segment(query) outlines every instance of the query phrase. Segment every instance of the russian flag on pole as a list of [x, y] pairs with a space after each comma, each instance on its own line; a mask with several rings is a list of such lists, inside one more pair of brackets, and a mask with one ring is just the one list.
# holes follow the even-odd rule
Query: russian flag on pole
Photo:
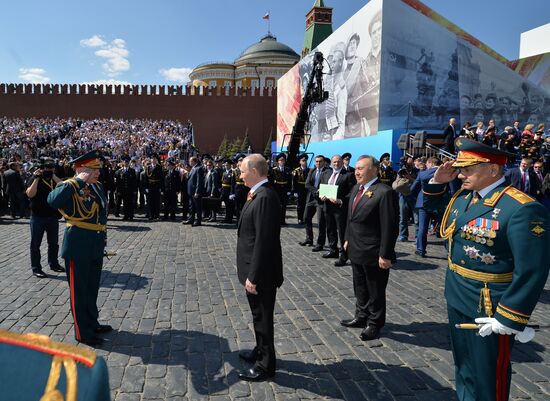
[[271, 19], [270, 18], [270, 14], [268, 11], [262, 18], [262, 19], [267, 20]]

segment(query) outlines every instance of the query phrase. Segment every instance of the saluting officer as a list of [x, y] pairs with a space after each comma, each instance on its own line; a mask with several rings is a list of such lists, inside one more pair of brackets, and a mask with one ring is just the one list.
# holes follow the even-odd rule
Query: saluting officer
[[48, 196], [48, 203], [54, 208], [58, 209], [66, 221], [66, 225], [61, 254], [65, 261], [65, 266], [70, 289], [70, 305], [74, 321], [76, 340], [91, 346], [99, 345], [104, 341], [96, 335], [112, 330], [112, 326], [99, 324], [97, 302], [106, 238], [106, 229], [107, 217], [106, 213], [107, 201], [102, 186], [98, 181], [100, 165], [98, 151], [92, 151], [73, 160], [77, 175], [59, 184]]
[[308, 156], [307, 154], [303, 154], [298, 157], [299, 159], [300, 166], [292, 171], [292, 185], [293, 191], [297, 196], [297, 218], [299, 224], [303, 224], [304, 218], [304, 214], [306, 199], [307, 192], [305, 186], [306, 179], [308, 176], [310, 170], [307, 164]]
[[225, 223], [232, 223], [234, 211], [234, 197], [230, 196], [234, 193], [235, 181], [235, 176], [234, 176], [230, 159], [226, 159], [224, 162], [224, 170], [222, 174], [221, 189], [221, 198], [225, 205], [225, 217], [223, 221]]
[[174, 221], [176, 217], [177, 205], [177, 196], [181, 188], [182, 183], [181, 176], [179, 172], [175, 167], [175, 163], [172, 159], [168, 159], [166, 163], [166, 172], [164, 178], [164, 220], [167, 220], [170, 216], [170, 220]]
[[[463, 182], [462, 189], [456, 192], [447, 206], [440, 228], [441, 236], [448, 240], [449, 268], [446, 275], [445, 291], [451, 335], [451, 341], [456, 368], [456, 389], [459, 400], [508, 400], [511, 376], [510, 354], [515, 339], [525, 343], [533, 338], [534, 332], [527, 324], [546, 282], [549, 269], [547, 254], [550, 244], [550, 215], [544, 207], [528, 195], [514, 188], [505, 180], [503, 169], [508, 157], [516, 156], [465, 138], [460, 138], [455, 141], [458, 152], [456, 161], [442, 164], [425, 190], [425, 196], [441, 197], [446, 185], [458, 176]], [[476, 336], [476, 330], [469, 330], [465, 327], [478, 329], [480, 336]], [[466, 323], [471, 326], [454, 326]]]
[[289, 168], [286, 167], [286, 153], [279, 153], [276, 157], [277, 166], [273, 167], [271, 171], [271, 182], [280, 199], [281, 205], [281, 225], [286, 225], [286, 211], [288, 200], [288, 195], [291, 188], [291, 182], [292, 176]]
[[154, 154], [151, 159], [151, 163], [145, 170], [147, 201], [149, 209], [149, 220], [158, 219], [160, 215], [160, 194], [163, 190], [164, 177], [162, 169], [159, 163], [159, 156]]
[[246, 156], [240, 153], [235, 156], [235, 160], [238, 166], [233, 170], [235, 182], [233, 196], [235, 203], [235, 212], [237, 221], [240, 219], [240, 215], [243, 207], [246, 202], [247, 197], [249, 189], [241, 178], [241, 172], [240, 167], [243, 160]]

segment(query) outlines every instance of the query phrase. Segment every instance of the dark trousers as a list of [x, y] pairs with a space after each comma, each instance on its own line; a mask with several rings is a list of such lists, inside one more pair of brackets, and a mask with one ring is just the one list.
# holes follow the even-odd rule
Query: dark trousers
[[367, 321], [367, 324], [381, 329], [385, 324], [386, 312], [386, 289], [389, 277], [389, 269], [382, 269], [376, 264], [368, 265], [352, 263], [353, 281], [354, 292], [356, 299], [356, 305], [355, 318]]
[[169, 215], [171, 219], [175, 219], [175, 217], [177, 209], [177, 193], [172, 191], [170, 192], [165, 192], [164, 199], [164, 218], [168, 218]]
[[281, 189], [276, 187], [276, 191], [279, 197], [280, 202], [281, 206], [281, 223], [285, 223], [286, 219], [286, 212], [288, 201], [288, 197], [286, 189]]
[[415, 223], [415, 227], [417, 227], [418, 223], [414, 206], [415, 206], [415, 199], [408, 199], [402, 196], [399, 196], [399, 209], [400, 213], [399, 230], [399, 239], [408, 239], [408, 224], [412, 216]]
[[225, 216], [224, 221], [229, 223], [232, 222], [233, 217], [234, 213], [234, 201], [230, 199], [229, 200], [230, 192], [231, 191], [226, 191], [222, 190], [222, 201], [224, 202], [225, 208]]
[[[477, 336], [477, 330], [456, 329], [455, 324], [460, 323], [473, 323], [474, 317], [464, 315], [448, 305], [448, 316], [452, 349], [455, 366], [456, 389], [458, 401], [473, 401], [480, 400], [487, 401], [508, 400], [510, 388], [511, 374], [510, 354], [514, 344], [514, 336], [492, 334], [486, 337]], [[497, 398], [497, 392], [501, 394], [501, 398]]]
[[48, 247], [48, 263], [51, 267], [59, 265], [58, 258], [59, 242], [58, 238], [59, 226], [59, 222], [57, 216], [47, 217], [31, 216], [30, 220], [31, 240], [30, 249], [32, 271], [42, 269], [40, 262], [41, 258], [40, 252], [40, 248], [44, 232], [46, 232], [46, 235]]
[[80, 341], [92, 339], [96, 334], [95, 329], [100, 326], [98, 320], [99, 314], [97, 304], [97, 300], [99, 288], [103, 258], [93, 259], [94, 260], [80, 259], [76, 260], [72, 259], [65, 259], [65, 266], [70, 289], [70, 305], [75, 327], [75, 338]]
[[148, 191], [148, 197], [147, 201], [149, 209], [149, 218], [158, 218], [160, 214], [160, 190], [157, 188], [150, 188]]
[[276, 288], [270, 289], [262, 289], [258, 291], [258, 295], [254, 295], [247, 292], [247, 297], [253, 318], [253, 324], [256, 340], [256, 345], [255, 350], [257, 357], [255, 367], [260, 367], [264, 372], [274, 373], [276, 368], [276, 358], [274, 344], [274, 309], [276, 297]]
[[300, 223], [300, 221], [304, 221], [304, 216], [306, 204], [306, 197], [307, 193], [305, 190], [301, 189], [296, 193], [298, 194], [297, 201], [297, 219]]
[[202, 219], [202, 198], [200, 197], [196, 197], [192, 195], [189, 195], [189, 219], [192, 223], [193, 222], [201, 223]]
[[346, 230], [347, 206], [344, 204], [342, 207], [326, 205], [325, 215], [327, 231], [327, 235], [329, 244], [331, 251], [338, 251], [338, 238], [340, 241], [340, 246], [342, 250], [345, 239], [344, 240]]
[[304, 212], [303, 219], [305, 224], [306, 236], [306, 241], [309, 241], [313, 242], [313, 218], [317, 213], [318, 231], [317, 241], [316, 244], [324, 247], [326, 240], [326, 222], [325, 215], [323, 210], [322, 205], [306, 205]]
[[134, 216], [134, 212], [135, 206], [134, 199], [135, 197], [133, 193], [122, 194], [123, 208], [123, 212], [124, 218], [133, 218]]
[[418, 232], [416, 242], [416, 246], [417, 250], [424, 254], [426, 253], [427, 241], [427, 236], [429, 227], [430, 219], [437, 217], [433, 214], [428, 212], [423, 208], [418, 208], [418, 215], [419, 224]]
[[17, 215], [20, 217], [24, 217], [26, 212], [26, 198], [23, 192], [9, 192], [9, 198], [10, 212], [12, 217], [15, 217]]

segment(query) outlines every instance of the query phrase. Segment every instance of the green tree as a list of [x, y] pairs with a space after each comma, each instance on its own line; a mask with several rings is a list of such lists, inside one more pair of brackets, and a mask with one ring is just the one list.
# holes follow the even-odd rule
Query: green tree
[[247, 153], [250, 146], [250, 142], [248, 132], [248, 126], [245, 132], [245, 136], [242, 142], [241, 147], [241, 151]]
[[241, 149], [242, 141], [239, 136], [232, 142], [229, 148], [230, 150], [230, 157], [232, 157], [236, 154], [241, 152]]
[[227, 133], [225, 133], [224, 137], [218, 148], [217, 155], [223, 158], [227, 158], [228, 156], [229, 145], [230, 145], [227, 137]]
[[267, 160], [268, 159], [271, 157], [272, 147], [272, 140], [273, 142], [272, 136], [273, 130], [271, 129], [269, 138], [268, 138], [264, 151], [264, 158], [265, 156]]

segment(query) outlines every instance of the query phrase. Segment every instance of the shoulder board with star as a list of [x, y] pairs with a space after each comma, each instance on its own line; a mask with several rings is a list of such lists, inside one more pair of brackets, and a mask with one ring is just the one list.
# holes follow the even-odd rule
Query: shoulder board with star
[[508, 187], [505, 191], [508, 196], [509, 196], [518, 202], [522, 204], [530, 203], [535, 201], [535, 199], [521, 191], [513, 187]]

